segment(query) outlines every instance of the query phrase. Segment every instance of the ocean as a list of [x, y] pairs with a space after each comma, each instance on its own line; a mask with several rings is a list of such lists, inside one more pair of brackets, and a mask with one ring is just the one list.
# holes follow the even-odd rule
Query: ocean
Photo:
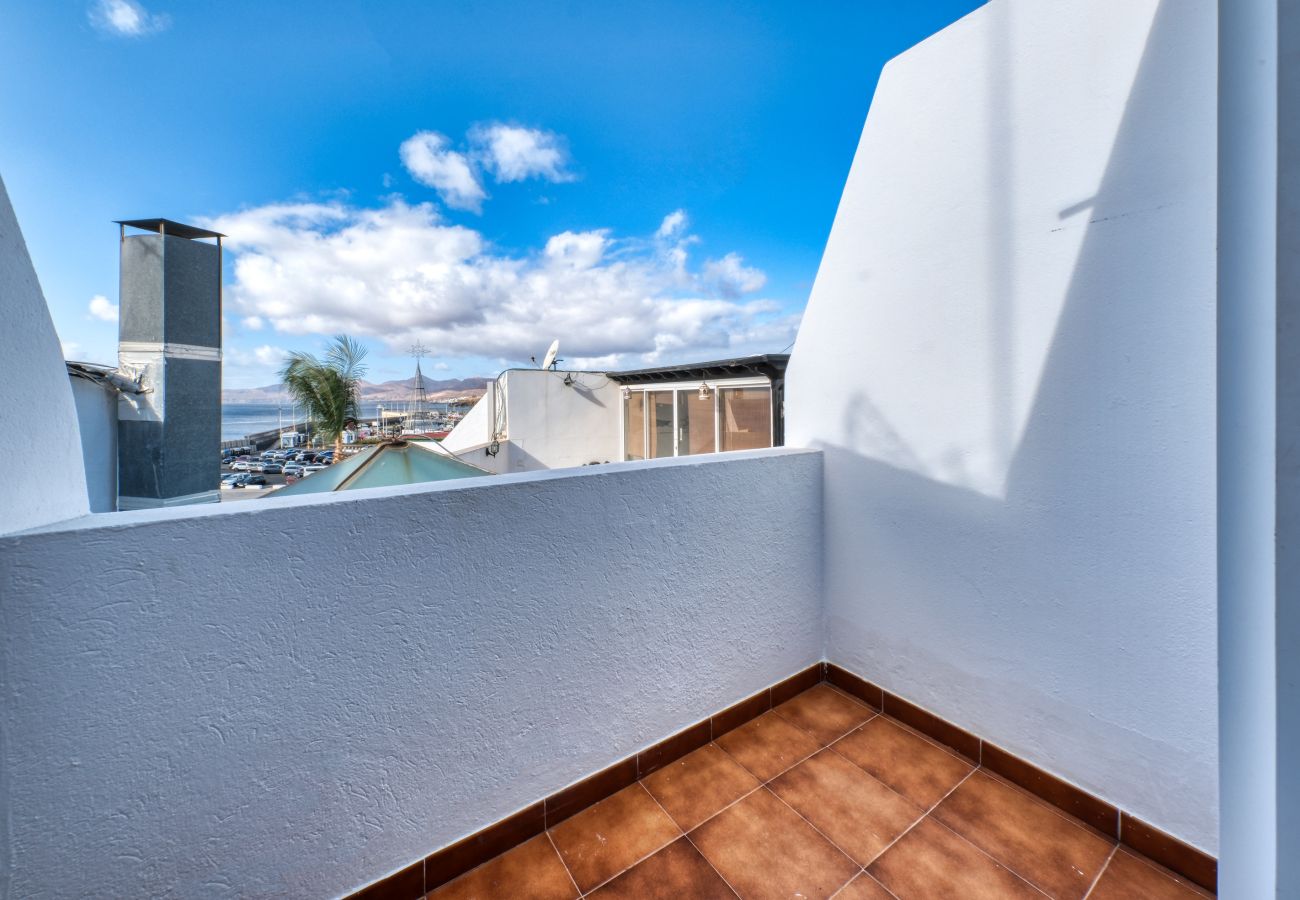
[[[293, 414], [297, 412], [299, 421], [303, 420], [301, 408], [283, 407], [271, 404], [222, 404], [221, 441], [239, 440], [249, 434], [276, 429], [282, 424], [287, 427], [294, 421]], [[377, 418], [378, 402], [361, 403], [360, 411], [362, 420]], [[432, 410], [444, 412], [449, 408], [447, 404], [432, 402], [428, 405]], [[403, 404], [395, 402], [382, 405], [387, 409], [400, 409]]]

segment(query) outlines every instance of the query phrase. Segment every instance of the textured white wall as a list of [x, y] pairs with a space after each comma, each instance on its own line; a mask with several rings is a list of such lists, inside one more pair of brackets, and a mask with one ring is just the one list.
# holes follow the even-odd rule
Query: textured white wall
[[466, 460], [491, 471], [501, 471], [492, 458], [484, 455], [481, 449], [491, 442], [493, 425], [492, 394], [495, 388], [493, 383], [489, 383], [485, 395], [476, 402], [461, 420], [442, 441], [442, 447], [458, 455], [463, 455]]
[[1298, 349], [1293, 309], [1300, 294], [1296, 249], [1300, 244], [1300, 168], [1295, 161], [1300, 145], [1293, 108], [1300, 97], [1300, 67], [1292, 48], [1300, 38], [1300, 24], [1293, 11], [1280, 16], [1278, 0], [1222, 0], [1219, 19], [1218, 270], [1218, 509], [1220, 829], [1219, 896], [1225, 898], [1300, 897], [1300, 835], [1287, 836], [1286, 821], [1300, 821], [1300, 791], [1287, 811], [1286, 773], [1296, 773], [1300, 752], [1287, 751], [1284, 721], [1300, 704], [1285, 701], [1287, 686], [1300, 689], [1300, 671], [1287, 678], [1286, 666], [1300, 666], [1300, 629], [1292, 629], [1286, 646], [1285, 608], [1295, 608], [1296, 517], [1290, 510], [1297, 460], [1281, 449], [1296, 445]]
[[1209, 851], [1216, 849], [1215, 428], [1215, 257], [1216, 9], [1213, 0], [996, 0], [888, 64], [878, 85], [787, 375], [787, 445], [825, 448], [827, 656]]
[[88, 504], [76, 412], [60, 345], [3, 181], [0, 179], [0, 360], [4, 363], [5, 402], [0, 404], [0, 454], [5, 470], [0, 480], [0, 534], [87, 514]]
[[[622, 460], [620, 423], [622, 412], [621, 387], [602, 373], [514, 369], [503, 374], [507, 434], [497, 458], [484, 457], [480, 448], [492, 440], [488, 396], [483, 397], [444, 441], [444, 446], [475, 464], [494, 471], [508, 472], [571, 467]], [[566, 374], [573, 376], [573, 385], [564, 385]]]
[[355, 889], [820, 659], [820, 453], [777, 450], [545, 473], [217, 506], [119, 513], [0, 539], [0, 633], [6, 693], [0, 728], [7, 855], [0, 895], [15, 897], [264, 896], [327, 897]]
[[111, 512], [117, 510], [117, 465], [118, 392], [97, 383], [81, 377], [69, 377], [77, 416], [90, 512]]

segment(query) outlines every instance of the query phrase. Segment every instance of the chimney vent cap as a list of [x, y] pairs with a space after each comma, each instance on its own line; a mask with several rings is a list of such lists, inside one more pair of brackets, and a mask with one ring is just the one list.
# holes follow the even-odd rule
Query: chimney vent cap
[[222, 238], [226, 235], [213, 231], [204, 229], [163, 218], [153, 218], [151, 219], [125, 220], [114, 220], [116, 224], [188, 239], [209, 238]]

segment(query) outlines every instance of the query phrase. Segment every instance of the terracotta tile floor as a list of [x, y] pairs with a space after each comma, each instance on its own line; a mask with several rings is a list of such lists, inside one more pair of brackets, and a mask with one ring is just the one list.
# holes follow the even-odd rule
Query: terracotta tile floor
[[876, 900], [947, 897], [986, 898], [1192, 900], [1211, 896], [1073, 818], [826, 684], [819, 685], [427, 895], [438, 900], [481, 898], [826, 898]]

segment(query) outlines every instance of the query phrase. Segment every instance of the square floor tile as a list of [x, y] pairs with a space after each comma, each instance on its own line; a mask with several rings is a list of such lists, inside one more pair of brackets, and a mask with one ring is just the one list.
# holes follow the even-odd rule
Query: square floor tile
[[893, 895], [866, 873], [862, 873], [840, 891], [834, 895], [833, 900], [896, 900]]
[[1078, 900], [1084, 896], [1110, 855], [1115, 842], [1099, 835], [1038, 798], [979, 769], [945, 798], [931, 815], [1049, 895], [1064, 900]]
[[759, 786], [760, 781], [716, 745], [708, 744], [646, 777], [642, 783], [682, 829], [688, 831]]
[[585, 893], [625, 870], [681, 835], [681, 831], [641, 784], [636, 783], [559, 824], [549, 832], [564, 862], [580, 889]]
[[935, 898], [961, 898], [965, 900], [1007, 900], [1011, 898], [1030, 898], [1042, 900], [1044, 895], [1025, 881], [941, 824], [928, 817], [919, 823], [882, 854], [868, 869], [869, 873], [900, 900], [931, 900]]
[[784, 718], [772, 712], [768, 712], [718, 739], [716, 743], [743, 766], [762, 781], [767, 781], [819, 750], [822, 745], [806, 732], [793, 725]]
[[879, 715], [834, 744], [833, 748], [873, 776], [927, 810], [936, 803], [975, 768], [970, 763], [885, 716]]
[[772, 791], [811, 823], [843, 851], [861, 865], [866, 865], [924, 814], [923, 810], [832, 750], [826, 749], [785, 772], [768, 785]]
[[427, 895], [428, 900], [488, 900], [492, 898], [510, 897], [522, 900], [571, 900], [578, 897], [578, 891], [547, 836], [542, 834], [495, 858], [433, 891]]
[[829, 898], [859, 872], [859, 866], [832, 845], [807, 822], [766, 788], [760, 788], [692, 831], [689, 836], [697, 848], [730, 885], [744, 898]]
[[687, 838], [683, 837], [638, 864], [587, 896], [604, 900], [677, 900], [682, 897], [703, 900], [735, 900], [735, 894]]
[[830, 686], [822, 683], [775, 707], [773, 711], [814, 736], [824, 745], [829, 744], [861, 725], [875, 714], [874, 710]]
[[1145, 900], [1198, 900], [1215, 896], [1151, 862], [1138, 858], [1121, 848], [1116, 851], [1093, 890], [1088, 896], [1089, 900], [1131, 900], [1136, 897]]

